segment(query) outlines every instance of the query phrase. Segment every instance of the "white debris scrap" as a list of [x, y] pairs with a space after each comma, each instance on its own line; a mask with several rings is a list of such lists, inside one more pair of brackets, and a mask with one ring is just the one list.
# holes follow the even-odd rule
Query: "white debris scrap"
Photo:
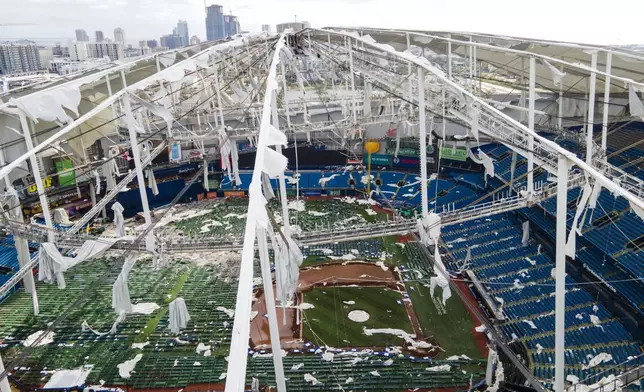
[[[23, 341], [23, 345], [27, 347], [33, 346], [35, 347], [47, 345], [53, 342], [53, 338], [55, 334], [54, 332], [46, 332], [41, 330], [34, 333], [30, 335]], [[40, 339], [37, 343], [35, 341]], [[43, 335], [41, 340], [41, 335]]]
[[482, 325], [475, 327], [475, 331], [480, 333], [484, 333], [486, 330], [487, 329], [485, 325]]
[[521, 321], [527, 324], [533, 329], [537, 329], [537, 328], [533, 321], [531, 320], [523, 320]]
[[587, 369], [592, 368], [602, 363], [610, 362], [613, 358], [611, 354], [606, 353], [602, 352], [591, 359], [588, 364], [583, 366], [583, 369]]
[[215, 308], [217, 309], [215, 310], [223, 312], [229, 317], [232, 318], [234, 317], [235, 310], [233, 309], [228, 309], [222, 306], [219, 306]]
[[570, 382], [574, 385], [579, 383], [579, 378], [577, 376], [570, 374], [568, 376], [567, 374], [566, 380]]
[[88, 365], [75, 369], [56, 370], [53, 374], [48, 382], [44, 385], [43, 389], [65, 389], [84, 385], [87, 378], [92, 369], [93, 365]]
[[544, 347], [538, 343], [536, 345], [537, 350], [537, 354], [539, 354], [543, 351]]
[[150, 344], [150, 343], [148, 340], [147, 342], [141, 343], [133, 343], [132, 346], [133, 349], [142, 349], [146, 346]]
[[158, 304], [154, 303], [137, 303], [139, 304], [132, 305], [132, 313], [148, 315], [152, 314], [155, 311], [161, 307]]
[[435, 372], [448, 372], [451, 370], [451, 366], [449, 365], [438, 365], [440, 366], [435, 366], [427, 368], [426, 367], [426, 371]]
[[328, 352], [323, 353], [322, 355], [322, 359], [325, 361], [329, 362], [333, 361], [335, 355], [333, 353], [326, 351]]
[[380, 375], [378, 371], [376, 370], [372, 371], [371, 370], [370, 374], [377, 377], [380, 377]]
[[344, 304], [350, 305], [354, 305], [355, 303], [355, 301], [351, 300], [349, 301], [343, 301]]
[[291, 370], [294, 371], [301, 369], [303, 366], [304, 368], [304, 363], [298, 363], [300, 364], [296, 364], [291, 367]]
[[134, 370], [137, 364], [142, 358], [142, 354], [137, 354], [134, 358], [117, 365], [119, 372], [120, 377], [126, 379], [130, 378], [131, 374]]
[[317, 380], [314, 376], [309, 373], [305, 373], [307, 374], [304, 374], [304, 380], [307, 382], [312, 383], [313, 386], [323, 384]]

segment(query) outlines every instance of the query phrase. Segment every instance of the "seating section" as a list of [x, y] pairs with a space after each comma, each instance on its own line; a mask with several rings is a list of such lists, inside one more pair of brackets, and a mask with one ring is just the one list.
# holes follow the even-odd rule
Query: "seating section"
[[[521, 243], [522, 232], [508, 217], [501, 215], [468, 222], [443, 228], [442, 237], [447, 250], [446, 265], [452, 271], [472, 270], [505, 318], [499, 329], [507, 339], [521, 342], [527, 349], [531, 369], [536, 377], [548, 384], [554, 376], [554, 354], [555, 304], [553, 271], [555, 263], [534, 240], [524, 247]], [[566, 315], [566, 372], [577, 376], [582, 380], [597, 381], [608, 372], [617, 373], [644, 361], [640, 356], [642, 351], [632, 336], [613, 314], [595, 299], [572, 276], [567, 276]], [[612, 359], [591, 367], [589, 365], [591, 359], [601, 353], [611, 354]], [[464, 261], [469, 247], [471, 258], [468, 263]]]
[[[14, 273], [18, 271], [20, 268], [17, 256], [17, 249], [16, 251], [13, 235], [6, 235], [0, 242], [0, 286], [3, 285], [13, 277]], [[14, 286], [12, 290], [0, 298], [0, 302], [7, 298], [11, 293], [21, 286]], [[39, 245], [31, 242], [29, 246], [34, 248]]]

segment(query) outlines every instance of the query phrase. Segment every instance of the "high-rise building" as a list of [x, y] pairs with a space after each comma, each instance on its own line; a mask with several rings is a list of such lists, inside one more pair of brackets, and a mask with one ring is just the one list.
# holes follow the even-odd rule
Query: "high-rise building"
[[262, 27], [262, 32], [269, 32], [270, 34], [271, 30], [271, 26], [268, 24], [263, 24]]
[[42, 70], [42, 67], [40, 61], [39, 51], [35, 44], [30, 43], [26, 44], [12, 43], [0, 43], [0, 74], [17, 74], [35, 72]]
[[125, 47], [126, 43], [125, 42], [125, 31], [121, 28], [116, 28], [114, 31], [114, 41], [117, 43], [119, 43]]
[[220, 5], [212, 5], [206, 8], [206, 24], [207, 40], [216, 40], [221, 39], [225, 37], [224, 26], [224, 20], [223, 7]]
[[155, 40], [148, 40], [147, 42], [147, 46], [152, 49], [158, 47], [158, 42]]
[[162, 47], [166, 47], [170, 49], [174, 49], [178, 48], [182, 46], [182, 37], [176, 34], [172, 34], [170, 35], [166, 35], [161, 37], [160, 40], [160, 44]]
[[87, 52], [89, 58], [100, 58], [109, 57], [110, 61], [115, 61], [121, 59], [125, 57], [123, 45], [118, 43], [100, 42], [93, 42], [87, 44]]
[[53, 49], [51, 48], [42, 48], [40, 49], [39, 50], [39, 54], [40, 64], [42, 68], [43, 69], [48, 70], [51, 62], [53, 59]]
[[83, 42], [87, 42], [89, 41], [89, 37], [86, 31], [82, 29], [77, 29], [76, 31], [75, 29], [76, 41]]
[[104, 41], [104, 35], [102, 31], [96, 31], [95, 34], [96, 42], [100, 42]]
[[177, 24], [176, 30], [175, 34], [181, 36], [182, 38], [182, 46], [186, 46], [189, 45], [190, 38], [188, 30], [188, 25], [186, 21], [180, 20], [179, 20]]
[[239, 24], [236, 16], [230, 15], [224, 15], [224, 37], [234, 36], [235, 35], [239, 33]]
[[53, 56], [64, 57], [69, 57], [69, 51], [68, 47], [64, 46], [60, 46], [62, 45], [60, 43], [56, 43], [52, 48], [52, 54]]
[[71, 61], [83, 61], [87, 60], [88, 56], [88, 42], [70, 42], [68, 45], [68, 50], [69, 56]]
[[190, 40], [190, 45], [195, 45], [200, 43], [200, 39], [195, 35], [193, 35]]

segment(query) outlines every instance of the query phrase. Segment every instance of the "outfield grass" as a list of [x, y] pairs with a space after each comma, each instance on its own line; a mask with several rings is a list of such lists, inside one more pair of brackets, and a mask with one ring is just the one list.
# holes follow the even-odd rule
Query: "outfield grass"
[[417, 282], [407, 282], [406, 287], [425, 336], [431, 336], [445, 351], [446, 356], [465, 354], [472, 358], [480, 358], [481, 354], [472, 335], [472, 330], [475, 326], [467, 309], [456, 293], [446, 302], [446, 306], [443, 308], [441, 299], [442, 291], [437, 287], [434, 300], [430, 296], [430, 289]]
[[[392, 335], [380, 334], [368, 336], [363, 333], [363, 327], [372, 328], [388, 328], [401, 329], [410, 333], [414, 333], [411, 324], [404, 306], [396, 301], [402, 301], [402, 296], [398, 293], [384, 288], [334, 287], [315, 288], [304, 294], [304, 302], [312, 304], [316, 307], [305, 311], [304, 326], [304, 338], [309, 340], [319, 345], [327, 345], [335, 347], [356, 347], [398, 345], [402, 345], [403, 340]], [[364, 310], [371, 316], [365, 324], [352, 321], [348, 318], [348, 313], [353, 310]], [[343, 301], [356, 301], [353, 305], [344, 303]]]

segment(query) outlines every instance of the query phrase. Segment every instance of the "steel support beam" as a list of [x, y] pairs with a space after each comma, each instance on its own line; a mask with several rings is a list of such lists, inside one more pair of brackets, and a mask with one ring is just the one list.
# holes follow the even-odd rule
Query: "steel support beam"
[[605, 77], [604, 89], [603, 106], [602, 134], [601, 143], [601, 147], [604, 154], [606, 156], [607, 146], [607, 138], [608, 118], [609, 110], [610, 90], [610, 86], [611, 78], [610, 76], [612, 64], [612, 53], [608, 52], [606, 55], [606, 67], [605, 72], [608, 76]]
[[[536, 82], [535, 59], [534, 57], [530, 57], [529, 62], [529, 100], [528, 107], [529, 105], [528, 120], [528, 127], [531, 131], [535, 131], [535, 102], [536, 98], [535, 87]], [[528, 139], [527, 166], [527, 189], [530, 196], [534, 191], [534, 137], [531, 133]]]
[[[35, 154], [31, 154], [29, 157], [35, 181], [43, 215], [47, 227], [53, 230], [53, 224], [51, 214], [49, 208], [49, 203], [46, 195], [40, 170], [40, 165], [38, 158]], [[22, 130], [28, 152], [34, 148], [29, 126], [26, 115], [22, 110], [18, 109]], [[50, 242], [53, 238], [53, 231], [48, 235]]]
[[[595, 108], [596, 79], [596, 72], [592, 71], [590, 75], [589, 84], [588, 112], [586, 128], [586, 163], [591, 166], [593, 162], [593, 152], [592, 154], [593, 140], [594, 112]], [[597, 66], [597, 51], [591, 54], [591, 68], [594, 70]]]
[[134, 116], [132, 112], [129, 95], [125, 94], [123, 98], [124, 107], [131, 145], [137, 178], [138, 185], [143, 208], [143, 213], [146, 225], [147, 227], [152, 223], [147, 194], [145, 178], [143, 172], [140, 149], [138, 143]]
[[428, 215], [428, 209], [427, 158], [426, 154], [427, 148], [426, 120], [425, 101], [425, 72], [422, 67], [418, 67], [418, 82], [419, 120], [420, 156], [421, 192], [422, 216], [425, 217]]
[[569, 161], [564, 156], [560, 156], [558, 161], [557, 194], [556, 248], [555, 282], [555, 373], [554, 388], [555, 392], [564, 392], [565, 370], [565, 292], [565, 281], [567, 226], [567, 190]]

